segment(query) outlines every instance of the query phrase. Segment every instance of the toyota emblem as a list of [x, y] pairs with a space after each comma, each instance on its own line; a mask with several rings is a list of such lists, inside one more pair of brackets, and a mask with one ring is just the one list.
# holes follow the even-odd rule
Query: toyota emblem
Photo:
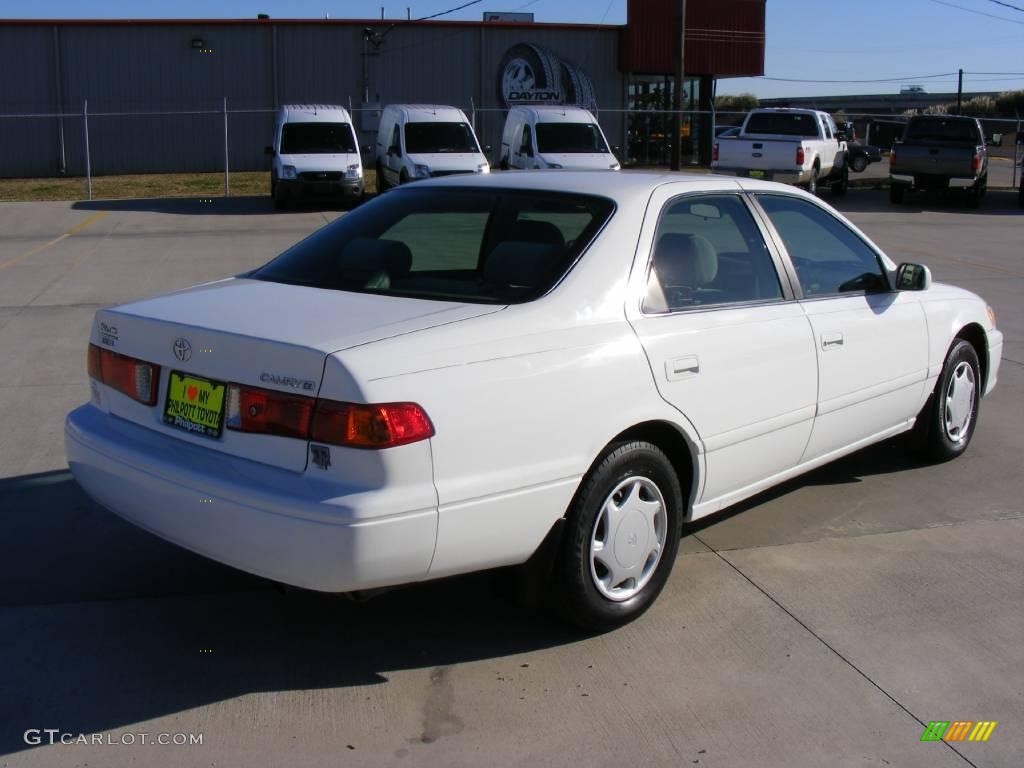
[[191, 358], [192, 350], [190, 342], [184, 338], [179, 338], [174, 341], [173, 347], [174, 355], [179, 361], [186, 362]]

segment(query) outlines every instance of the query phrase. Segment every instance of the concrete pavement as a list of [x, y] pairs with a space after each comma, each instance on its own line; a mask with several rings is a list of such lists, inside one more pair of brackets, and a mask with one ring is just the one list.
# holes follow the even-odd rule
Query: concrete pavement
[[[583, 636], [493, 595], [487, 573], [394, 591], [362, 605], [323, 595], [291, 592], [192, 555], [121, 522], [86, 499], [65, 470], [61, 429], [65, 412], [87, 398], [84, 356], [92, 312], [104, 305], [231, 274], [256, 266], [338, 214], [325, 210], [274, 215], [263, 200], [0, 204], [0, 659], [0, 766], [149, 765], [211, 766], [378, 765], [1015, 766], [1024, 764], [1024, 568], [1024, 480], [1020, 473], [1024, 384], [1024, 217], [1009, 192], [991, 194], [980, 213], [950, 206], [889, 206], [886, 193], [852, 192], [840, 207], [897, 260], [923, 260], [942, 279], [979, 291], [993, 304], [1008, 340], [998, 389], [982, 406], [980, 427], [968, 455], [948, 465], [926, 467], [909, 458], [898, 440], [877, 446], [800, 478], [688, 529], [672, 579], [654, 608], [638, 622], [603, 636]], [[75, 734], [203, 733], [202, 746], [26, 745], [25, 730], [49, 728]], [[997, 720], [999, 724], [985, 744], [919, 742], [929, 720]]]

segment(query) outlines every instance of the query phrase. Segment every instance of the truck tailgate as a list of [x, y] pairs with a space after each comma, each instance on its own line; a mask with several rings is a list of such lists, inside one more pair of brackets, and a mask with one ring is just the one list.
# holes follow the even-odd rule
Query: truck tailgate
[[801, 143], [799, 139], [795, 140], [782, 140], [775, 138], [752, 138], [739, 137], [719, 140], [718, 167], [772, 170], [796, 170], [796, 152]]
[[897, 144], [894, 149], [895, 159], [892, 165], [892, 173], [899, 175], [930, 176], [969, 178], [975, 175], [973, 164], [976, 148], [960, 145], [950, 145], [946, 146], [934, 145]]

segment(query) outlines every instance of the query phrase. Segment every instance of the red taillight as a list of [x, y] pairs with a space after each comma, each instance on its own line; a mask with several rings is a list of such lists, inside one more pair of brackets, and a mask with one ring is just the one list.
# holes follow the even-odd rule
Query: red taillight
[[430, 438], [434, 433], [433, 426], [424, 410], [415, 403], [396, 403], [365, 405], [318, 400], [313, 422], [311, 437], [314, 441], [355, 448], [388, 448], [407, 444]]
[[225, 424], [228, 429], [243, 432], [270, 434], [308, 439], [315, 402], [314, 398], [292, 395], [269, 390], [241, 386], [232, 384], [228, 390], [227, 414]]
[[119, 354], [90, 343], [88, 353], [88, 373], [90, 377], [146, 405], [156, 404], [160, 367], [147, 362]]
[[712, 160], [713, 162], [717, 162], [719, 159], [719, 144], [716, 142], [713, 147]]
[[347, 447], [375, 449], [390, 448], [433, 437], [434, 429], [425, 411], [415, 403], [396, 403], [363, 405], [292, 395], [280, 392], [231, 384], [228, 388], [226, 427], [234, 431], [292, 437]]
[[796, 153], [796, 165], [802, 167], [805, 162], [805, 151], [802, 146], [797, 148]]
[[980, 170], [981, 162], [981, 155], [976, 153], [973, 157], [972, 162], [972, 172], [976, 174]]
[[890, 152], [889, 159], [889, 163], [890, 171], [894, 167], [896, 156], [894, 147]]

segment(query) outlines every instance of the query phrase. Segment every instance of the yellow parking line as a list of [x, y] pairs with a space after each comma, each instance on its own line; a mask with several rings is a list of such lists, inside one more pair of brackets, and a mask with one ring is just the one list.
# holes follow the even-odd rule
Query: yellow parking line
[[78, 233], [96, 221], [107, 215], [107, 211], [100, 211], [88, 217], [61, 235], [47, 242], [35, 247], [0, 264], [0, 271], [22, 261], [48, 248], [61, 242], [71, 236]]

